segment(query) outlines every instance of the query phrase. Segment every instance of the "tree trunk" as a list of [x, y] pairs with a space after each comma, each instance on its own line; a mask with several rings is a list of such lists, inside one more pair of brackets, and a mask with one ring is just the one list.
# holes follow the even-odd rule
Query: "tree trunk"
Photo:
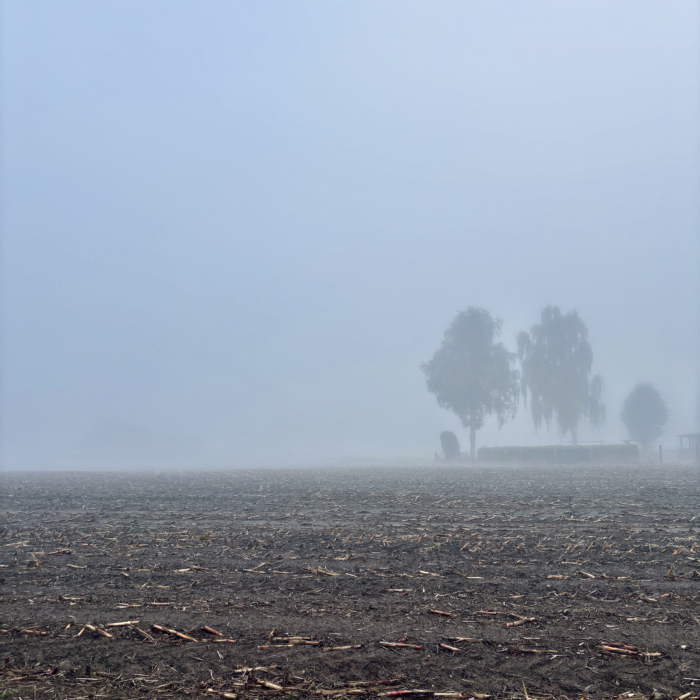
[[470, 427], [470, 459], [473, 463], [475, 460], [476, 450], [475, 446], [476, 440], [475, 433], [475, 429], [472, 424]]
[[577, 431], [575, 428], [571, 430], [572, 443], [574, 446], [577, 445]]

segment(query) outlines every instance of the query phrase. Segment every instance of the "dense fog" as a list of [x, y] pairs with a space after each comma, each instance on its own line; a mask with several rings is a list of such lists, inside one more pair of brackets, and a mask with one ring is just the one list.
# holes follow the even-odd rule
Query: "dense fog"
[[[531, 330], [549, 305], [576, 312], [587, 328], [594, 375], [600, 375], [606, 417], [596, 428], [585, 418], [578, 427], [578, 440], [616, 443], [630, 437], [620, 417], [625, 399], [640, 381], [654, 385], [669, 409], [660, 443], [675, 448], [678, 434], [700, 431], [699, 145], [700, 9], [695, 2], [478, 3], [352, 2], [55, 2], [45, 0], [2, 5], [2, 463], [3, 469], [215, 467], [379, 460], [432, 460], [443, 431], [454, 431], [464, 451], [470, 436], [454, 413], [439, 407], [422, 371], [458, 312], [475, 306], [503, 321], [499, 342], [516, 354], [518, 333]], [[520, 396], [514, 419], [487, 416], [475, 445], [541, 445], [569, 441], [554, 424], [536, 427]]]

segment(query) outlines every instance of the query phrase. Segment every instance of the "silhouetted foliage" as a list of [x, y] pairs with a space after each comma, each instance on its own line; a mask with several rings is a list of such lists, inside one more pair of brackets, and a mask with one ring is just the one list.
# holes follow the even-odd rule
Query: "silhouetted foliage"
[[640, 452], [638, 444], [595, 444], [593, 445], [550, 445], [530, 446], [482, 447], [478, 449], [478, 458], [480, 462], [528, 464], [532, 465], [551, 464], [599, 463], [609, 465], [623, 463], [632, 464], [640, 462]]
[[665, 425], [668, 419], [668, 412], [665, 402], [657, 389], [648, 383], [639, 382], [626, 398], [622, 408], [621, 418], [627, 429], [631, 439], [645, 447], [649, 446], [654, 440], [663, 434]]
[[605, 420], [605, 408], [601, 401], [603, 383], [599, 375], [591, 377], [593, 354], [588, 339], [587, 327], [575, 310], [563, 315], [557, 306], [548, 306], [542, 311], [540, 323], [533, 326], [530, 333], [522, 331], [518, 336], [518, 354], [521, 362], [522, 374], [521, 388], [526, 405], [529, 393], [532, 414], [536, 430], [544, 422], [548, 428], [555, 417], [562, 436], [571, 433], [572, 442], [576, 444], [579, 420], [585, 415], [593, 425], [598, 426]]
[[461, 459], [460, 445], [457, 436], [451, 431], [443, 431], [440, 435], [441, 446], [443, 451], [444, 457], [446, 461], [457, 461]]
[[435, 395], [439, 406], [451, 410], [460, 418], [462, 426], [470, 429], [470, 459], [475, 458], [475, 431], [481, 428], [487, 415], [496, 414], [500, 426], [516, 414], [519, 373], [513, 367], [517, 355], [506, 350], [502, 343], [495, 343], [500, 334], [502, 321], [492, 318], [489, 312], [481, 308], [470, 307], [457, 315], [445, 332], [442, 342], [430, 361], [421, 365], [421, 370], [425, 373], [428, 390]]

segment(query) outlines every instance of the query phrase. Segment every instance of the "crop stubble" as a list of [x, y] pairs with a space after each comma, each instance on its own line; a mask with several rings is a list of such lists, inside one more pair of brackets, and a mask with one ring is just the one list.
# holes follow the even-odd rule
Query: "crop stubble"
[[674, 466], [658, 469], [624, 467], [519, 469], [427, 466], [362, 469], [301, 469], [184, 473], [86, 473], [4, 474], [2, 480], [4, 526], [0, 532], [2, 689], [64, 697], [232, 696], [395, 695], [408, 691], [469, 697], [612, 697], [633, 693], [696, 697], [700, 680], [700, 657], [698, 469]]

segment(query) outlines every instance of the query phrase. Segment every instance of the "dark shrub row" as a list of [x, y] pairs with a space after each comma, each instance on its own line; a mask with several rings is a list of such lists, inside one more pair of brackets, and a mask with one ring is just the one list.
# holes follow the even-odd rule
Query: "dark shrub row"
[[573, 446], [557, 445], [530, 447], [483, 447], [478, 450], [478, 460], [482, 462], [501, 463], [562, 464], [591, 463], [638, 463], [640, 458], [638, 445], [634, 444], [612, 444], [608, 445], [577, 445]]

